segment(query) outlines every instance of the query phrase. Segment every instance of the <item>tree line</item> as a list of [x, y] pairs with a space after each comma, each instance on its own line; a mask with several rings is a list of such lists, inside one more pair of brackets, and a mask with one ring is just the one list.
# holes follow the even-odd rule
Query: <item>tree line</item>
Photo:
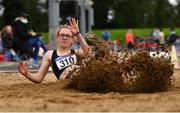
[[[93, 0], [94, 15], [94, 19], [95, 25], [92, 27], [96, 29], [111, 28], [131, 28], [162, 27], [179, 27], [180, 25], [180, 2], [177, 0], [177, 5], [175, 6], [169, 3], [169, 0]], [[45, 7], [46, 11], [42, 12], [38, 4], [38, 0], [3, 0], [2, 4], [5, 8], [4, 14], [0, 19], [0, 27], [5, 26], [3, 25], [8, 24], [14, 20], [21, 12], [25, 12], [29, 13], [30, 17], [30, 23], [31, 27], [37, 31], [48, 31], [48, 2], [51, 0], [47, 0]], [[110, 10], [114, 12], [114, 16], [109, 21], [108, 19], [108, 15]], [[66, 7], [66, 5], [61, 5], [61, 9], [68, 9], [62, 7]], [[67, 12], [69, 11], [64, 11]]]
[[[169, 0], [94, 0], [95, 20], [95, 24], [94, 28], [101, 28], [105, 27], [112, 28], [126, 28], [145, 27], [179, 27], [180, 25], [179, 17], [180, 17], [180, 1], [176, 1], [179, 3], [175, 6], [171, 4], [170, 4]], [[114, 17], [111, 21], [107, 22], [108, 12], [111, 9], [113, 9], [115, 13], [114, 12]]]

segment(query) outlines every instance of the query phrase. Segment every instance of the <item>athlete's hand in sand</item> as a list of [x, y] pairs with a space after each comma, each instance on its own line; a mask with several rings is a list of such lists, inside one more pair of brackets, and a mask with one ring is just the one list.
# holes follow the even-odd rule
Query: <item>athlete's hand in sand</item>
[[22, 74], [26, 76], [28, 73], [28, 69], [29, 65], [28, 67], [28, 61], [22, 61], [18, 62], [18, 71]]

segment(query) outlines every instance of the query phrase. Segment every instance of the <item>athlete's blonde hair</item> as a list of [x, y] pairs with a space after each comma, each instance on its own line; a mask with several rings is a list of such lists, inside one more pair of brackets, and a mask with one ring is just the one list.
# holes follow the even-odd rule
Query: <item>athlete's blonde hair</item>
[[[65, 24], [64, 25], [60, 25], [60, 26], [57, 32], [56, 37], [58, 36], [59, 32], [63, 29], [69, 29], [71, 31], [69, 27], [69, 25]], [[73, 33], [72, 34], [73, 44], [71, 46], [76, 42], [77, 42], [77, 38], [75, 37]]]
[[[63, 29], [69, 29], [71, 31], [68, 25], [66, 24], [62, 25], [59, 26], [61, 27], [59, 27], [56, 35], [58, 36], [59, 32]], [[74, 34], [72, 33], [73, 38], [74, 36]]]

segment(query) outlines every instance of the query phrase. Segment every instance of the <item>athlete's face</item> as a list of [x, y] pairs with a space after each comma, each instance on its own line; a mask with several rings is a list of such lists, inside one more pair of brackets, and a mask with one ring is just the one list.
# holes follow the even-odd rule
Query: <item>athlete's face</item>
[[60, 47], [65, 47], [70, 48], [73, 42], [73, 35], [71, 31], [69, 31], [71, 30], [67, 28], [63, 28], [58, 32], [57, 37], [58, 43]]

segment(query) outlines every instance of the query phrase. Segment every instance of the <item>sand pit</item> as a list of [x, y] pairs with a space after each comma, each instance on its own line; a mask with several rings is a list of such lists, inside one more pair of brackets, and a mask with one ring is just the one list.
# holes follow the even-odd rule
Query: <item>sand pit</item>
[[[7, 111], [11, 112], [14, 111], [19, 112], [21, 111], [26, 112], [31, 111], [42, 112], [62, 112], [67, 111], [71, 112], [75, 111], [82, 112], [104, 112], [117, 112], [130, 111], [128, 112], [137, 111], [164, 111], [180, 111], [180, 102], [180, 75], [180, 70], [175, 70], [174, 75], [176, 79], [172, 84], [171, 79], [173, 72], [173, 66], [171, 62], [162, 58], [152, 58], [148, 52], [137, 52], [133, 55], [134, 54], [130, 51], [131, 52], [123, 51], [128, 54], [122, 55], [122, 59], [118, 54], [116, 54], [109, 49], [106, 43], [102, 42], [93, 34], [89, 33], [86, 37], [92, 45], [92, 55], [84, 57], [78, 54], [79, 60], [77, 64], [80, 66], [79, 71], [74, 70], [71, 74], [76, 76], [70, 76], [71, 81], [69, 86], [76, 86], [70, 88], [65, 87], [70, 83], [67, 81], [57, 81], [53, 73], [48, 73], [42, 84], [34, 84], [18, 73], [0, 73], [0, 111]], [[84, 93], [86, 92], [100, 92], [98, 93]], [[148, 93], [134, 93], [136, 92], [150, 92]], [[151, 92], [157, 92], [155, 93], [149, 93]]]
[[58, 81], [52, 73], [48, 73], [46, 77], [43, 82], [44, 83], [38, 84], [34, 84], [18, 73], [0, 73], [0, 111], [3, 112], [7, 111], [10, 112], [14, 111], [19, 112], [24, 111], [22, 112], [35, 111], [39, 112], [41, 111], [45, 112], [52, 111], [50, 112], [79, 111], [85, 112], [88, 111], [92, 111], [97, 112], [95, 111], [103, 112], [101, 111], [112, 112], [135, 111], [172, 111], [180, 111], [180, 75], [180, 70], [175, 70], [174, 76], [176, 76], [176, 79], [172, 86], [166, 92], [148, 93], [149, 94], [143, 93], [132, 94], [128, 93], [112, 93], [114, 92], [104, 94], [94, 93], [85, 93], [78, 91], [64, 88], [68, 82], [66, 81]]

